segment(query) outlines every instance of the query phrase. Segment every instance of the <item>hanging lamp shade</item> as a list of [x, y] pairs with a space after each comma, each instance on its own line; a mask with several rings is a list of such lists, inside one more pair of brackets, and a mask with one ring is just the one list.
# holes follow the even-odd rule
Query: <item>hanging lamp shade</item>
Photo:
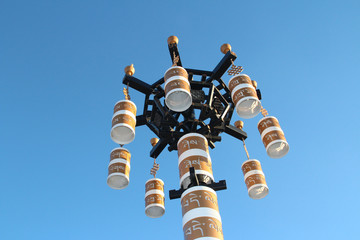
[[288, 152], [289, 150], [289, 145], [286, 140], [283, 132], [279, 124], [278, 119], [272, 116], [267, 116], [263, 118], [258, 122], [258, 129], [260, 134], [267, 153], [269, 157], [274, 158], [281, 158], [285, 156]]
[[269, 190], [265, 180], [265, 176], [262, 170], [261, 166], [260, 161], [259, 161], [255, 159], [249, 159], [242, 164], [242, 170], [244, 175], [244, 179], [247, 187], [249, 196], [253, 199], [259, 199], [263, 198], [268, 194]]
[[260, 112], [261, 108], [261, 103], [257, 96], [256, 90], [255, 89], [249, 76], [245, 74], [239, 74], [232, 77], [229, 82], [228, 86], [231, 93], [232, 101], [234, 102], [236, 111], [239, 116], [246, 119], [252, 118], [256, 116]]
[[165, 206], [164, 187], [164, 183], [161, 179], [157, 178], [152, 178], [147, 181], [145, 185], [146, 192], [145, 193], [145, 214], [149, 217], [153, 218], [157, 218], [163, 216], [165, 212]]
[[200, 182], [207, 183], [211, 183], [214, 179], [212, 170], [212, 166], [211, 159], [209, 154], [208, 145], [207, 139], [203, 135], [196, 133], [188, 133], [179, 139], [177, 146], [178, 148], [178, 163], [180, 179], [180, 186], [185, 189], [189, 186], [191, 182], [190, 177], [190, 173], [189, 168], [194, 167], [196, 174]]
[[130, 163], [131, 154], [130, 153], [127, 149], [120, 147], [112, 150], [110, 157], [110, 162], [108, 168], [108, 172], [107, 183], [111, 188], [116, 189], [123, 189], [127, 187], [129, 183]]
[[173, 66], [167, 70], [164, 77], [165, 83], [164, 89], [165, 91], [165, 102], [168, 108], [176, 112], [182, 112], [186, 110], [191, 106], [192, 102], [192, 97], [190, 91], [190, 84], [188, 80], [188, 75], [187, 71], [183, 68], [179, 66]]
[[136, 105], [132, 101], [128, 100], [121, 100], [115, 104], [114, 110], [114, 114], [112, 119], [111, 138], [115, 143], [122, 144], [127, 144], [133, 141], [135, 137], [136, 115]]

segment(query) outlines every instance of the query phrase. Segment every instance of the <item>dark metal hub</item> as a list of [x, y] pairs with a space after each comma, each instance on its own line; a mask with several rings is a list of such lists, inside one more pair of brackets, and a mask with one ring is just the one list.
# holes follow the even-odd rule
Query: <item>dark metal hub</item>
[[[186, 68], [189, 75], [188, 79], [191, 87], [191, 93], [193, 100], [191, 107], [187, 110], [183, 112], [175, 112], [169, 109], [165, 103], [165, 94], [164, 90], [161, 86], [164, 82], [164, 77], [150, 85], [130, 75], [124, 75], [123, 83], [136, 90], [143, 93], [145, 97], [144, 107], [142, 115], [137, 116], [137, 126], [146, 125], [158, 136], [159, 141], [153, 148], [150, 153], [151, 157], [156, 158], [168, 144], [168, 151], [176, 150], [178, 140], [184, 135], [191, 132], [200, 133], [206, 137], [211, 148], [215, 147], [214, 143], [221, 140], [220, 134], [224, 132], [232, 136], [241, 140], [247, 138], [247, 134], [243, 131], [229, 124], [234, 110], [234, 105], [231, 99], [231, 94], [228, 88], [221, 78], [232, 63], [236, 58], [235, 54], [229, 51], [218, 64], [213, 71], [208, 71]], [[181, 67], [181, 61], [176, 42], [168, 46], [172, 60], [177, 59], [177, 65]]]
[[[155, 133], [159, 139], [158, 143], [154, 146], [150, 153], [151, 158], [156, 158], [168, 144], [168, 151], [176, 150], [178, 141], [183, 135], [193, 132], [199, 133], [206, 137], [211, 148], [215, 147], [214, 143], [221, 140], [220, 134], [224, 132], [238, 139], [243, 140], [247, 139], [247, 133], [229, 124], [234, 110], [234, 104], [232, 101], [230, 91], [221, 78], [236, 58], [236, 55], [229, 50], [213, 71], [209, 71], [185, 68], [188, 73], [188, 78], [191, 88], [191, 93], [193, 102], [190, 108], [183, 112], [175, 112], [169, 109], [165, 103], [165, 94], [164, 89], [160, 86], [165, 82], [163, 77], [151, 85], [129, 75], [124, 76], [123, 83], [145, 95], [145, 99], [143, 113], [135, 118], [137, 121], [136, 126], [147, 125], [149, 129]], [[190, 167], [190, 182], [187, 188], [195, 186], [208, 186], [216, 191], [226, 189], [226, 181], [222, 180], [218, 182], [214, 182], [206, 180], [195, 174], [195, 169]], [[173, 43], [168, 45], [171, 58], [178, 66], [182, 66], [177, 44]], [[170, 199], [180, 198], [182, 193], [187, 189], [181, 188], [182, 189], [169, 191]], [[261, 91], [257, 89], [258, 98], [261, 99]]]

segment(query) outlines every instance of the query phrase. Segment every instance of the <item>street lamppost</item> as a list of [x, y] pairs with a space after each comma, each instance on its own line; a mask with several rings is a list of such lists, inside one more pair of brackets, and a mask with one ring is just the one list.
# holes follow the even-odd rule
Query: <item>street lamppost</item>
[[[113, 150], [111, 154], [107, 182], [109, 186], [115, 189], [125, 188], [129, 183], [130, 161], [131, 153], [122, 146], [131, 142], [135, 137], [135, 127], [145, 125], [158, 137], [151, 139], [152, 149], [149, 155], [155, 160], [151, 173], [154, 177], [146, 182], [145, 209], [146, 215], [153, 218], [160, 217], [165, 213], [164, 198], [164, 182], [155, 176], [160, 166], [155, 161], [167, 145], [169, 151], [177, 150], [180, 181], [180, 190], [170, 190], [169, 195], [170, 199], [181, 198], [184, 239], [223, 239], [221, 219], [218, 208], [216, 191], [226, 189], [226, 181], [222, 180], [218, 182], [214, 180], [209, 148], [215, 148], [215, 142], [221, 142], [220, 134], [224, 132], [242, 141], [248, 158], [242, 165], [243, 173], [249, 196], [254, 199], [260, 199], [268, 195], [268, 189], [260, 162], [255, 159], [250, 159], [245, 143], [247, 135], [243, 130], [243, 121], [236, 121], [233, 127], [230, 123], [234, 111], [242, 118], [253, 118], [261, 112], [263, 116], [257, 126], [268, 155], [273, 158], [280, 158], [287, 154], [289, 147], [278, 121], [275, 117], [268, 116], [267, 112], [261, 105], [261, 93], [255, 81], [251, 80], [249, 76], [241, 73], [243, 67], [234, 65], [236, 54], [232, 52], [230, 44], [223, 44], [220, 49], [224, 56], [212, 71], [183, 68], [178, 48], [178, 38], [172, 35], [168, 40], [168, 46], [172, 62], [172, 66], [167, 70], [164, 76], [150, 85], [133, 76], [135, 72], [133, 65], [126, 67], [123, 83], [127, 86], [124, 90], [125, 98], [115, 104], [112, 121], [111, 138], [121, 146]], [[144, 94], [145, 98], [143, 111], [138, 115], [135, 103], [130, 100], [129, 87]], [[227, 86], [222, 78], [226, 71], [232, 76]]]

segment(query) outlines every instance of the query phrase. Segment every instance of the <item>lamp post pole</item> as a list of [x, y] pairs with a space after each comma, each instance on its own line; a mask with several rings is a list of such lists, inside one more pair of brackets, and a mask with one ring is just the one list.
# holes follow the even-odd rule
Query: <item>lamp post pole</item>
[[[254, 199], [264, 198], [268, 193], [268, 189], [260, 162], [255, 159], [251, 159], [245, 145], [246, 134], [243, 130], [243, 121], [236, 121], [234, 126], [230, 124], [234, 110], [242, 118], [252, 118], [261, 112], [264, 117], [257, 126], [269, 157], [278, 158], [287, 154], [289, 148], [277, 118], [267, 116], [267, 112], [261, 105], [261, 92], [257, 87], [257, 83], [244, 74], [240, 74], [243, 70], [241, 66], [233, 65], [237, 55], [231, 51], [230, 44], [223, 44], [220, 49], [224, 56], [213, 70], [202, 70], [183, 67], [178, 48], [178, 38], [174, 35], [168, 39], [168, 46], [172, 64], [163, 77], [149, 84], [133, 76], [136, 70], [133, 65], [126, 67], [123, 82], [128, 88], [124, 88], [125, 100], [120, 101], [115, 105], [111, 133], [112, 139], [122, 147], [113, 150], [109, 167], [108, 185], [113, 188], [120, 189], [125, 188], [129, 182], [130, 160], [130, 152], [122, 146], [131, 142], [135, 136], [135, 127], [146, 125], [158, 137], [151, 139], [152, 149], [149, 156], [155, 159], [151, 174], [155, 177], [146, 182], [146, 193], [145, 197], [146, 205], [145, 214], [150, 217], [161, 217], [165, 212], [163, 187], [165, 182], [155, 176], [159, 168], [156, 159], [166, 147], [170, 151], [177, 150], [180, 179], [180, 189], [169, 190], [169, 199], [181, 198], [184, 236], [185, 240], [223, 239], [221, 218], [218, 207], [216, 191], [227, 189], [225, 180], [215, 181], [213, 177], [211, 160], [208, 147], [215, 148], [215, 143], [221, 141], [221, 134], [225, 133], [242, 141], [248, 159], [242, 164], [242, 169], [249, 196]], [[144, 107], [142, 111], [137, 110], [135, 105], [130, 99], [128, 87], [144, 94]], [[223, 81], [222, 77], [226, 73], [233, 75], [227, 86]]]

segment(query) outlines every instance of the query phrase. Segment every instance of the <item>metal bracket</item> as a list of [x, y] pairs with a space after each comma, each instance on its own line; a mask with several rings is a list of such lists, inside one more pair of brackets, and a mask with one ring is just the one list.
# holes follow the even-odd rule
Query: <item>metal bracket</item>
[[189, 170], [190, 174], [191, 186], [199, 186], [199, 181], [196, 174], [195, 173], [195, 169], [194, 167], [190, 167]]
[[[206, 186], [213, 189], [215, 191], [226, 190], [227, 188], [226, 181], [224, 180], [220, 180], [219, 182], [215, 182], [210, 184], [200, 184], [200, 186]], [[176, 190], [170, 190], [169, 192], [169, 196], [170, 200], [181, 198], [182, 193], [187, 189], [182, 189]]]

